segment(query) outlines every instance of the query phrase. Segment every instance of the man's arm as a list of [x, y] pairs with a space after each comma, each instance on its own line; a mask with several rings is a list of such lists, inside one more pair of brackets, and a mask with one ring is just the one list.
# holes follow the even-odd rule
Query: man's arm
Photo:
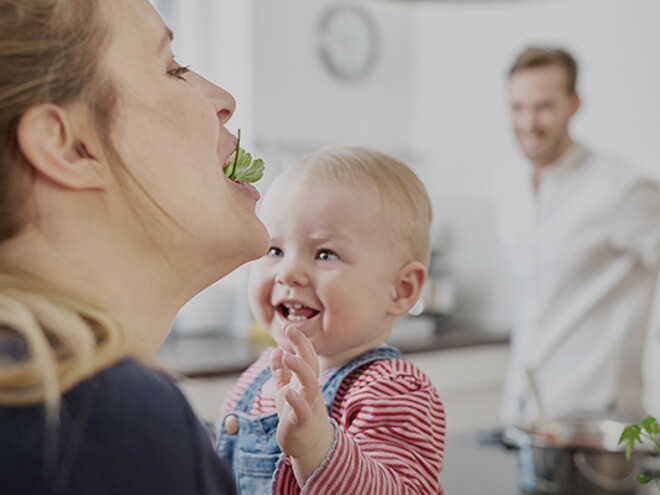
[[611, 212], [609, 224], [609, 232], [612, 245], [631, 254], [647, 266], [657, 266], [660, 262], [660, 185], [648, 178], [637, 182], [616, 202]]

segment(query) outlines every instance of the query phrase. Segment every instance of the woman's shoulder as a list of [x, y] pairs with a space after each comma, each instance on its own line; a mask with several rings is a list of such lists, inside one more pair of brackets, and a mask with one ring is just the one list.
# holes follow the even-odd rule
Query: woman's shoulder
[[84, 389], [88, 388], [97, 395], [97, 399], [116, 405], [126, 403], [126, 405], [143, 403], [156, 399], [167, 397], [185, 400], [176, 383], [175, 377], [164, 370], [156, 368], [132, 358], [125, 358], [98, 372], [85, 383], [83, 383], [78, 387]]
[[[188, 403], [178, 386], [174, 377], [164, 370], [156, 368], [132, 358], [126, 358], [97, 373], [87, 381], [72, 391], [71, 396], [87, 395], [92, 396], [95, 404], [103, 410], [111, 410], [114, 414], [125, 413], [141, 412], [140, 417], [153, 413], [160, 417], [183, 412], [187, 415], [188, 409]], [[63, 399], [68, 402], [72, 398], [67, 394]], [[167, 409], [161, 406], [166, 403], [170, 405]]]
[[199, 422], [191, 407], [178, 387], [174, 378], [167, 373], [131, 358], [126, 358], [97, 373], [91, 378], [80, 384], [62, 398], [62, 410], [70, 411], [72, 430], [84, 424], [86, 439], [91, 441], [88, 445], [93, 452], [95, 443], [114, 446], [119, 450], [129, 450], [141, 442], [149, 445], [148, 449], [155, 458], [168, 455], [168, 445], [177, 444], [180, 449], [192, 449], [196, 440], [190, 433], [197, 433]]
[[[11, 454], [11, 462], [27, 474], [19, 477], [8, 472], [0, 476], [1, 486], [14, 486], [8, 493], [48, 493], [59, 480], [66, 480], [67, 494], [93, 493], [117, 495], [121, 494], [234, 493], [232, 480], [214, 453], [210, 437], [199, 421], [173, 379], [169, 374], [129, 358], [117, 362], [74, 387], [62, 397], [58, 424], [47, 424], [41, 407], [14, 408], [5, 418], [14, 426], [11, 433], [0, 431], [0, 437], [10, 442], [0, 446], [0, 460], [5, 446]], [[48, 467], [43, 464], [44, 452], [54, 446], [56, 450], [51, 473], [41, 474]]]

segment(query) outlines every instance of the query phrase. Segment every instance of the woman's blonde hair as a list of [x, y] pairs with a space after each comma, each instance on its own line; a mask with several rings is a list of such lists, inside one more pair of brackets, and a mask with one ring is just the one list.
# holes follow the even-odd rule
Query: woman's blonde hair
[[[87, 103], [99, 136], [110, 156], [116, 155], [108, 137], [117, 98], [110, 79], [98, 65], [108, 32], [100, 20], [98, 0], [0, 0], [0, 178], [0, 243], [18, 235], [28, 222], [26, 202], [35, 173], [18, 147], [17, 130], [20, 119], [29, 108], [42, 103], [65, 105], [75, 102]], [[0, 404], [17, 405], [44, 402], [52, 409], [58, 405], [60, 395], [80, 381], [126, 354], [125, 337], [121, 328], [100, 308], [76, 294], [69, 293], [42, 281], [35, 275], [0, 266]]]
[[393, 236], [402, 241], [407, 253], [415, 260], [428, 265], [430, 254], [430, 230], [432, 219], [432, 205], [426, 189], [416, 174], [404, 163], [384, 153], [363, 147], [338, 146], [324, 148], [303, 158], [294, 166], [290, 173], [304, 173], [306, 177], [333, 181], [340, 184], [373, 185], [379, 192], [387, 214], [397, 213], [391, 225]]

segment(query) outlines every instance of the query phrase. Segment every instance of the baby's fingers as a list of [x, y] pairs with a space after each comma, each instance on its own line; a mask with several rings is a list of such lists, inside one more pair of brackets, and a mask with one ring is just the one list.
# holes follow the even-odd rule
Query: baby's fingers
[[285, 353], [282, 349], [277, 348], [273, 352], [270, 358], [270, 366], [272, 375], [277, 389], [280, 389], [288, 385], [291, 381], [292, 375], [288, 368], [285, 365], [283, 359]]
[[293, 416], [290, 421], [292, 426], [302, 426], [311, 416], [311, 410], [310, 406], [304, 398], [296, 391], [290, 388], [288, 388], [284, 393], [284, 398], [289, 405]]
[[293, 346], [295, 353], [307, 363], [318, 378], [318, 376], [320, 367], [318, 357], [312, 344], [308, 338], [300, 331], [294, 327], [290, 326], [284, 329], [285, 335], [289, 341]]
[[321, 394], [316, 374], [308, 364], [301, 358], [297, 356], [289, 354], [285, 354], [282, 361], [284, 365], [290, 372], [294, 373], [299, 385], [298, 391], [304, 400], [308, 403], [312, 403]]

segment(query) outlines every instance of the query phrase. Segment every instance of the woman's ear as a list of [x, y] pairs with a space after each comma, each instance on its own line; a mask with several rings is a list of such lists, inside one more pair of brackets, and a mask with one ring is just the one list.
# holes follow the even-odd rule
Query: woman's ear
[[75, 132], [76, 128], [83, 129], [89, 136], [89, 125], [85, 126], [79, 109], [72, 108], [64, 108], [54, 104], [47, 103], [34, 106], [27, 110], [20, 119], [17, 130], [18, 145], [28, 164], [43, 176], [62, 187], [75, 190], [105, 189], [106, 181], [103, 165], [89, 152], [85, 137]]
[[426, 268], [424, 264], [418, 261], [411, 261], [402, 267], [399, 272], [394, 287], [392, 300], [390, 306], [389, 315], [397, 317], [403, 315], [413, 307], [421, 295], [422, 290], [427, 274]]

